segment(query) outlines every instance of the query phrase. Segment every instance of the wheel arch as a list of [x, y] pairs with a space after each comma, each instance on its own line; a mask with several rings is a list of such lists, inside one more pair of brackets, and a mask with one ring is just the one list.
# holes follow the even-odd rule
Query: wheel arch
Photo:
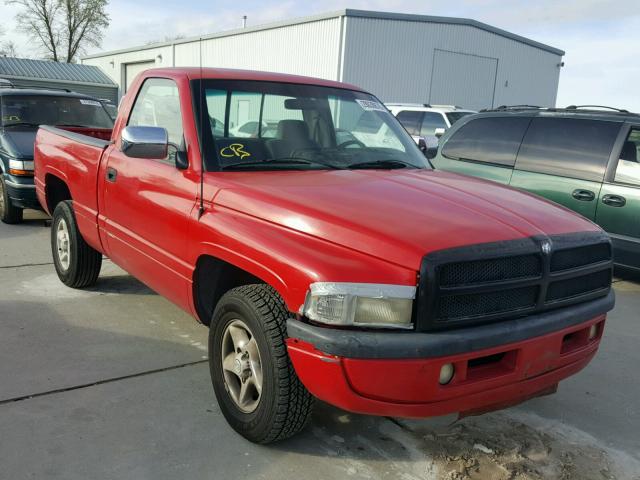
[[215, 307], [222, 296], [231, 289], [244, 285], [255, 284], [266, 284], [272, 286], [284, 299], [287, 291], [286, 286], [280, 279], [269, 272], [261, 271], [257, 268], [253, 271], [241, 267], [210, 253], [205, 253], [198, 257], [193, 275], [192, 293], [194, 308], [199, 320], [209, 327]]
[[45, 192], [47, 207], [50, 214], [52, 214], [58, 204], [63, 201], [69, 200], [73, 200], [70, 189], [65, 181], [56, 175], [49, 173], [45, 174]]

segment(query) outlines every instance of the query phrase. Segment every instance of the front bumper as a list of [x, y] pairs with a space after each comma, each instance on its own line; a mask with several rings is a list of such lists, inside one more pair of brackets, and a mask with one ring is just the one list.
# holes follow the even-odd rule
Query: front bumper
[[[497, 345], [472, 348], [481, 344], [469, 339], [470, 343], [462, 344], [456, 340], [453, 332], [426, 333], [424, 338], [450, 336], [449, 343], [456, 350], [442, 353], [447, 339], [431, 344], [437, 346], [435, 355], [416, 347], [411, 338], [418, 333], [404, 334], [393, 333], [381, 334], [396, 346], [392, 349], [380, 336], [376, 337], [383, 356], [356, 355], [362, 350], [355, 340], [357, 334], [336, 330], [349, 340], [337, 348], [350, 350], [356, 357], [327, 352], [325, 348], [295, 335], [294, 320], [289, 321], [288, 352], [298, 376], [310, 392], [320, 399], [345, 410], [365, 414], [406, 417], [426, 417], [457, 413], [465, 415], [503, 408], [537, 396], [553, 392], [561, 380], [576, 373], [586, 366], [596, 353], [603, 331], [606, 315], [602, 312], [589, 318], [568, 325], [556, 325], [555, 330], [518, 340], [510, 340], [519, 329], [515, 327], [511, 332], [502, 325], [502, 333], [481, 342], [492, 342]], [[453, 364], [456, 372], [453, 378], [446, 386], [439, 383], [440, 370], [444, 364]], [[588, 338], [592, 325], [597, 325], [595, 338]], [[600, 308], [606, 308], [605, 300], [601, 299]], [[365, 345], [365, 351], [371, 351], [372, 345]], [[396, 336], [406, 339], [397, 343]], [[467, 330], [491, 327], [490, 325]]]
[[41, 209], [41, 207], [36, 195], [36, 190], [33, 177], [18, 177], [5, 174], [4, 178], [6, 189], [12, 205], [20, 208]]

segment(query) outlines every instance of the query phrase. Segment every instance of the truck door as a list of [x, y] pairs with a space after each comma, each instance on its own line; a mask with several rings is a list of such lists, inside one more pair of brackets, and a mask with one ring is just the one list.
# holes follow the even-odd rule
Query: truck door
[[601, 191], [600, 201], [597, 207], [596, 222], [611, 235], [614, 248], [614, 259], [616, 263], [640, 268], [640, 125], [635, 125], [630, 128], [624, 141], [617, 150], [618, 154], [607, 172], [607, 177]]
[[533, 192], [565, 206], [595, 221], [596, 208], [608, 160], [622, 123], [601, 120], [538, 116], [533, 118], [520, 147], [510, 185], [514, 187]]
[[[113, 261], [157, 291], [180, 305], [187, 305], [187, 296], [191, 278], [191, 269], [185, 261], [187, 244], [186, 240], [190, 214], [196, 203], [198, 178], [191, 170], [181, 170], [175, 167], [176, 149], [169, 146], [169, 156], [162, 160], [141, 159], [128, 157], [117, 147], [118, 142], [108, 155], [103, 173], [104, 196], [102, 210], [104, 217], [108, 253]], [[158, 126], [167, 129], [169, 142], [180, 146], [183, 142], [182, 113], [178, 87], [172, 79], [148, 78], [142, 85], [131, 111], [127, 124], [134, 126]]]

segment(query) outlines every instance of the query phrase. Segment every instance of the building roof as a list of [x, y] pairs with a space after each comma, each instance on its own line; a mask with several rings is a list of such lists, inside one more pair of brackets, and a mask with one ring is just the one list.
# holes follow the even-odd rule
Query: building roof
[[86, 84], [118, 87], [111, 79], [96, 66], [27, 59], [23, 59], [7, 57], [0, 57], [0, 77], [7, 78], [38, 80], [47, 80], [59, 83], [65, 83]]
[[560, 56], [565, 55], [564, 51], [556, 48], [498, 28], [472, 19], [396, 13], [346, 9], [322, 14], [298, 18], [286, 21], [276, 22], [257, 26], [230, 30], [207, 35], [185, 38], [172, 41], [148, 44], [140, 46], [94, 54], [83, 57], [83, 59], [98, 58], [110, 55], [125, 53], [193, 42], [201, 39], [206, 40], [283, 27], [342, 17], [351, 17], [431, 23], [461, 25], [474, 27]]

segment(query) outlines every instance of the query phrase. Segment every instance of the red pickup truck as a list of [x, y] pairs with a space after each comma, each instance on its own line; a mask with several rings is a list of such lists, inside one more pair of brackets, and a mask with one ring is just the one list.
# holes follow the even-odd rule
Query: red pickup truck
[[611, 243], [598, 226], [563, 208], [532, 195], [481, 180], [434, 170], [407, 132], [375, 97], [357, 87], [330, 81], [277, 74], [210, 69], [150, 69], [136, 79], [124, 99], [108, 142], [104, 132], [41, 127], [34, 147], [37, 198], [52, 216], [52, 249], [56, 271], [64, 284], [79, 289], [97, 281], [103, 255], [208, 326], [210, 373], [220, 408], [232, 427], [251, 441], [266, 443], [292, 436], [306, 424], [315, 397], [355, 413], [421, 418], [457, 412], [466, 415], [497, 409], [555, 391], [559, 381], [581, 370], [597, 352], [607, 312], [613, 308]]

